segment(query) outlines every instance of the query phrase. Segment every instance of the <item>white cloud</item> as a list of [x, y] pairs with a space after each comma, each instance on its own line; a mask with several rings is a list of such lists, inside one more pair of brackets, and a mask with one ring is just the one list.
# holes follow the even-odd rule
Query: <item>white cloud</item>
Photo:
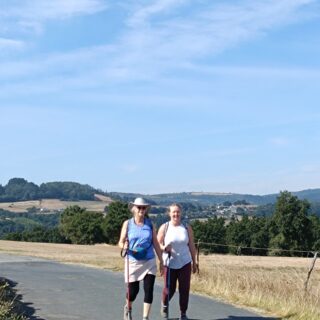
[[134, 164], [126, 164], [121, 167], [123, 168], [121, 168], [124, 173], [129, 174], [134, 173], [138, 171], [138, 167]]
[[153, 16], [172, 11], [173, 9], [177, 8], [182, 5], [190, 1], [186, 0], [157, 0], [152, 2], [148, 0], [148, 4], [144, 6], [138, 6], [138, 9], [135, 10], [132, 15], [129, 19], [128, 21], [128, 25], [133, 27], [140, 26], [148, 22], [149, 19]]
[[49, 19], [58, 19], [65, 18], [76, 15], [87, 14], [92, 14], [100, 11], [106, 9], [106, 3], [101, 0], [34, 0], [16, 1], [12, 0], [5, 3], [0, 6], [0, 16], [7, 18], [17, 18], [30, 21], [43, 21]]
[[272, 138], [270, 141], [271, 144], [278, 147], [284, 147], [289, 145], [290, 144], [290, 140], [288, 138], [282, 137], [274, 137], [276, 138]]
[[319, 173], [320, 171], [320, 166], [317, 164], [306, 164], [301, 167], [302, 174], [303, 173]]
[[[1, 1], [0, 6], [0, 36], [12, 35], [13, 34], [21, 36], [24, 34], [40, 34], [44, 32], [46, 22], [52, 20], [58, 20], [70, 18], [74, 16], [85, 15], [90, 15], [105, 10], [107, 6], [106, 2], [102, 0], [23, 0], [12, 0], [8, 1]], [[10, 49], [15, 49], [12, 45]]]
[[203, 74], [209, 76], [228, 76], [246, 78], [255, 78], [259, 77], [268, 78], [286, 78], [293, 79], [314, 78], [315, 80], [320, 78], [320, 69], [316, 68], [294, 67], [287, 67], [253, 66], [229, 66], [225, 65], [215, 66], [199, 66], [193, 63], [188, 63], [190, 64], [185, 64], [185, 69], [195, 73]]
[[3, 38], [0, 37], [0, 50], [17, 49], [19, 50], [24, 48], [25, 47], [25, 43], [23, 41], [11, 39]]

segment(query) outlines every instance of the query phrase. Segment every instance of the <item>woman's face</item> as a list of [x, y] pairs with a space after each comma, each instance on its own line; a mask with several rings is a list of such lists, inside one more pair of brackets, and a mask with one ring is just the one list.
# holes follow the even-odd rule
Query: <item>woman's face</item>
[[181, 219], [181, 211], [179, 207], [177, 206], [171, 206], [170, 208], [169, 215], [172, 222], [176, 223], [180, 223]]
[[135, 214], [139, 216], [144, 216], [146, 212], [147, 208], [146, 206], [135, 206]]

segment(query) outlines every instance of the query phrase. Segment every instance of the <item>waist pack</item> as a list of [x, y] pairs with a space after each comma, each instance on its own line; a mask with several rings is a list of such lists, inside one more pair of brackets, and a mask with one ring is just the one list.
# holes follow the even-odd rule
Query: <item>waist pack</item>
[[144, 260], [146, 258], [147, 254], [147, 252], [149, 248], [151, 245], [147, 248], [137, 247], [134, 249], [130, 249], [129, 252], [136, 260]]

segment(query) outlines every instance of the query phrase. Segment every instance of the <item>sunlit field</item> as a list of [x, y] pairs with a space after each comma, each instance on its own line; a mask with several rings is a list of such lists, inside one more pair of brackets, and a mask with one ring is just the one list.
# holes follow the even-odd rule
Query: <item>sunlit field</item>
[[78, 201], [65, 201], [57, 199], [50, 199], [34, 200], [26, 201], [8, 202], [4, 202], [0, 203], [0, 209], [6, 210], [11, 212], [20, 213], [25, 213], [29, 209], [34, 208], [38, 210], [43, 210], [44, 214], [46, 212], [63, 210], [70, 206], [77, 205], [83, 208], [85, 208], [89, 211], [99, 212], [103, 212], [106, 205], [110, 204], [112, 200], [105, 196], [96, 194], [95, 196], [97, 200], [95, 201], [88, 201], [84, 200]]

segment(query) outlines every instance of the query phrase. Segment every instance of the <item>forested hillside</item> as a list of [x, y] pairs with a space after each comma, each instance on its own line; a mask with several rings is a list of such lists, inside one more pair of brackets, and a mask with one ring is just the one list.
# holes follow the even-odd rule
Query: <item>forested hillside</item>
[[74, 201], [79, 200], [94, 200], [94, 195], [97, 193], [105, 195], [103, 191], [95, 189], [89, 185], [85, 185], [73, 182], [53, 182], [43, 183], [39, 186], [22, 178], [13, 178], [4, 186], [0, 185], [0, 202], [9, 202], [33, 200], [44, 199], [51, 199], [70, 200]]
[[[112, 192], [108, 194], [117, 199], [124, 201], [131, 201], [138, 196], [142, 196], [148, 200], [151, 204], [168, 205], [174, 202], [187, 202], [202, 205], [207, 205], [220, 204], [224, 202], [229, 202], [233, 203], [237, 201], [245, 201], [251, 204], [258, 205], [264, 205], [272, 203], [275, 203], [279, 194], [259, 195], [244, 194], [224, 193], [196, 192], [188, 192], [174, 193], [150, 195], [145, 195], [130, 193]], [[320, 189], [310, 189], [291, 193], [296, 196], [301, 200], [305, 199], [311, 202], [316, 202], [320, 203]]]
[[[150, 195], [135, 193], [111, 192], [106, 192], [94, 188], [86, 184], [82, 184], [74, 182], [51, 182], [43, 183], [39, 186], [22, 178], [11, 178], [5, 186], [0, 185], [0, 202], [9, 202], [33, 200], [46, 199], [55, 199], [75, 201], [80, 200], [94, 200], [97, 193], [111, 197], [116, 200], [127, 202], [131, 201], [135, 198], [141, 196], [147, 199], [149, 203], [155, 205], [166, 206], [174, 202], [185, 203], [190, 203], [201, 206], [215, 205], [227, 202], [233, 203], [239, 201], [243, 201], [255, 205], [263, 205], [275, 203], [279, 194], [258, 195], [246, 194], [224, 193], [196, 192], [167, 193]], [[320, 203], [320, 189], [310, 189], [291, 193], [296, 196], [301, 200], [305, 199], [312, 203]]]

